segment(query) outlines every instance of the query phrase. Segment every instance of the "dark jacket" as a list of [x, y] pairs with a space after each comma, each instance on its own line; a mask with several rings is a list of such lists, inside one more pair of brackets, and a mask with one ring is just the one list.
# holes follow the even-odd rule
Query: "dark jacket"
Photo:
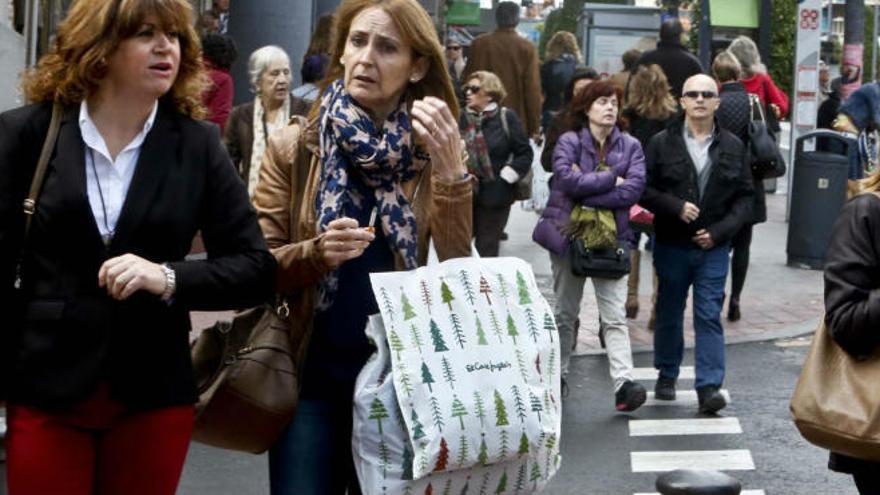
[[[880, 344], [880, 261], [877, 254], [880, 250], [880, 199], [874, 193], [866, 193], [857, 196], [846, 203], [834, 225], [831, 240], [827, 250], [824, 273], [825, 289], [825, 322], [832, 338], [848, 353], [857, 357], [869, 356]], [[858, 459], [831, 453], [828, 467], [836, 471], [849, 473], [868, 471], [876, 473], [880, 463]]]
[[[550, 185], [551, 192], [547, 205], [533, 233], [533, 241], [560, 257], [568, 251], [569, 237], [564, 233], [570, 222], [571, 213], [577, 204], [614, 210], [618, 241], [628, 242], [632, 240], [629, 224], [629, 208], [639, 200], [645, 185], [645, 162], [641, 146], [636, 139], [615, 127], [607, 139], [606, 163], [611, 170], [599, 172], [594, 171], [600, 158], [588, 128], [564, 133], [560, 138], [554, 152], [554, 175]], [[622, 177], [626, 180], [619, 186], [615, 185], [617, 177]], [[578, 164], [579, 171], [572, 168], [572, 164]]]
[[549, 123], [551, 116], [551, 112], [556, 112], [563, 108], [565, 90], [572, 77], [578, 61], [572, 53], [564, 53], [558, 58], [544, 62], [540, 69], [541, 79], [541, 84], [544, 95], [544, 100], [542, 108], [542, 126], [546, 127]]
[[[189, 349], [190, 311], [232, 309], [258, 304], [273, 294], [276, 264], [262, 236], [246, 192], [220, 142], [216, 126], [182, 116], [166, 103], [161, 103], [153, 126], [145, 140], [113, 239], [108, 248], [104, 246], [86, 195], [85, 147], [78, 123], [78, 105], [65, 111], [32, 226], [22, 270], [22, 302], [15, 308], [8, 307], [14, 267], [22, 236], [21, 202], [29, 185], [49, 123], [51, 104], [30, 105], [0, 115], [0, 278], [2, 315], [24, 311], [23, 322], [14, 329], [4, 323], [1, 333], [12, 341], [10, 401], [45, 408], [67, 407], [89, 396], [101, 382], [108, 383], [112, 397], [136, 410], [194, 403], [196, 396]], [[109, 258], [131, 253], [157, 263], [168, 262], [176, 272], [177, 290], [170, 304], [142, 290], [124, 301], [114, 300], [97, 284], [99, 267]], [[198, 261], [184, 261], [196, 232], [201, 232], [210, 258]]]
[[[230, 116], [223, 135], [223, 141], [235, 167], [243, 181], [247, 184], [249, 176], [254, 136], [253, 122], [254, 112], [254, 101], [234, 107]], [[299, 108], [291, 104], [291, 116]], [[267, 141], [270, 136], [266, 136]]]
[[639, 66], [655, 64], [659, 65], [667, 77], [672, 93], [676, 99], [680, 98], [684, 82], [690, 77], [703, 72], [703, 68], [699, 60], [683, 46], [679, 43], [659, 41], [655, 50], [651, 50], [642, 54], [633, 67], [633, 73]]
[[[524, 177], [531, 167], [533, 156], [533, 151], [521, 123], [514, 111], [507, 109], [506, 114], [509, 135], [505, 133], [501, 120], [502, 112], [500, 108], [495, 115], [482, 121], [482, 130], [495, 176], [493, 180], [480, 180], [475, 198], [476, 203], [482, 206], [493, 207], [506, 206], [514, 203], [515, 184], [510, 184], [499, 177], [499, 172], [508, 164], [519, 174], [520, 178]], [[467, 120], [463, 112], [460, 122], [461, 131], [467, 130]], [[512, 156], [512, 162], [507, 162]]]
[[472, 41], [467, 62], [462, 80], [467, 82], [471, 73], [480, 70], [491, 71], [499, 77], [507, 93], [506, 99], [498, 103], [512, 109], [521, 120], [528, 136], [534, 135], [540, 127], [541, 93], [538, 52], [534, 44], [521, 36], [512, 28], [500, 28], [491, 33], [480, 35]]
[[[739, 139], [730, 132], [721, 128], [716, 122], [714, 139], [709, 151], [712, 167], [705, 193], [701, 196], [699, 192], [697, 170], [687, 150], [683, 135], [684, 116], [651, 139], [646, 155], [647, 185], [639, 204], [655, 213], [654, 227], [657, 240], [689, 246], [697, 246], [690, 240], [699, 229], [708, 229], [716, 246], [726, 244], [752, 216], [754, 187], [745, 147]], [[698, 219], [688, 224], [681, 220], [679, 216], [685, 201], [696, 204], [700, 210]]]
[[646, 149], [652, 137], [656, 134], [664, 130], [678, 118], [678, 114], [674, 114], [666, 119], [653, 119], [640, 115], [632, 108], [627, 108], [622, 112], [622, 116], [628, 124], [628, 132], [639, 141], [643, 149]]
[[[739, 138], [748, 150], [749, 142], [748, 126], [751, 120], [750, 110], [751, 106], [750, 100], [744, 86], [739, 82], [722, 84], [720, 92], [720, 105], [716, 113], [716, 117], [721, 127], [727, 129]], [[764, 176], [753, 169], [752, 177], [755, 191], [752, 218], [750, 224], [762, 223], [767, 220], [765, 187], [763, 182]]]

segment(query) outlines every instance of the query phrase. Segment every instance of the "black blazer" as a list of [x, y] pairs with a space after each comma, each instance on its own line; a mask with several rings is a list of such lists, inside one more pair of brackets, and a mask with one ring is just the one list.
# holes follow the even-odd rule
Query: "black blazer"
[[[21, 299], [3, 298], [3, 315], [23, 314], [21, 324], [1, 326], [7, 352], [10, 401], [46, 408], [64, 407], [86, 398], [101, 381], [109, 384], [112, 396], [135, 410], [193, 403], [196, 397], [189, 350], [190, 310], [219, 310], [254, 305], [272, 296], [276, 263], [267, 248], [246, 192], [222, 146], [216, 126], [184, 117], [163, 101], [144, 144], [110, 247], [103, 244], [86, 195], [85, 149], [78, 122], [78, 105], [66, 109], [39, 201], [22, 270]], [[51, 104], [30, 105], [0, 114], [0, 289], [9, 297], [22, 233], [21, 203], [27, 191], [49, 123]], [[97, 284], [98, 269], [105, 260], [129, 252], [155, 262], [169, 262], [177, 274], [177, 291], [170, 305], [143, 291], [122, 302], [111, 299]], [[201, 230], [208, 254], [207, 260], [184, 261], [196, 232]]]

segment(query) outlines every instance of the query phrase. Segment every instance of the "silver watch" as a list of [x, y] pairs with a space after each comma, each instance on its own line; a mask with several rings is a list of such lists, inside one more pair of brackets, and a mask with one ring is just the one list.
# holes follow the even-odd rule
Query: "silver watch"
[[169, 301], [175, 293], [176, 289], [176, 274], [174, 270], [166, 263], [161, 265], [165, 276], [165, 281], [166, 283], [165, 288], [161, 296], [161, 300], [165, 301]]

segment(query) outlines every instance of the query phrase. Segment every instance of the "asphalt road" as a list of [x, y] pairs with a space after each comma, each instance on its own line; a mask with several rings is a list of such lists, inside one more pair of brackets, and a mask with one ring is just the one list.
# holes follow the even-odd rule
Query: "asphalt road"
[[[630, 415], [615, 413], [606, 358], [602, 356], [577, 357], [573, 361], [571, 394], [564, 406], [562, 451], [563, 461], [560, 471], [546, 492], [553, 495], [576, 494], [616, 495], [652, 492], [657, 473], [632, 473], [631, 453], [646, 451], [724, 451], [728, 450], [749, 451], [755, 470], [726, 471], [743, 482], [744, 489], [764, 490], [766, 494], [855, 494], [850, 478], [826, 470], [827, 453], [803, 441], [789, 419], [788, 402], [807, 350], [802, 340], [734, 345], [727, 348], [727, 376], [725, 387], [729, 391], [732, 401], [719, 417], [738, 419], [742, 434], [728, 434], [629, 437], [629, 421], [652, 419], [706, 419], [696, 413], [696, 406], [674, 407], [647, 406]], [[188, 495], [217, 494], [268, 494], [266, 457], [229, 453], [195, 444], [191, 449], [179, 493]], [[636, 367], [651, 367], [651, 354], [637, 354]], [[681, 379], [679, 392], [687, 390], [689, 381]], [[692, 353], [688, 350], [685, 363], [692, 362]], [[650, 390], [654, 381], [645, 381]]]
[[[614, 414], [605, 356], [582, 357], [573, 361], [574, 370], [583, 381], [574, 387], [564, 407], [562, 446], [563, 466], [546, 493], [559, 494], [628, 494], [653, 492], [657, 473], [632, 473], [630, 452], [690, 450], [749, 450], [755, 470], [726, 471], [743, 482], [743, 489], [764, 490], [766, 494], [856, 494], [850, 478], [827, 470], [827, 452], [812, 446], [801, 438], [790, 419], [788, 403], [808, 348], [804, 340], [767, 342], [727, 346], [727, 375], [724, 387], [730, 391], [731, 403], [718, 417], [738, 418], [742, 434], [629, 437], [629, 419], [684, 419], [709, 418], [698, 414], [695, 407], [645, 407], [630, 415]], [[651, 367], [652, 354], [640, 354], [635, 357], [636, 366]], [[693, 363], [692, 352], [688, 351], [684, 361]], [[680, 380], [679, 391], [686, 390], [684, 380]]]
[[[805, 494], [856, 495], [850, 477], [826, 470], [827, 453], [802, 440], [789, 417], [788, 402], [807, 350], [805, 338], [791, 341], [753, 343], [728, 346], [726, 387], [732, 401], [719, 417], [737, 423], [742, 433], [630, 436], [630, 421], [674, 419], [712, 419], [698, 414], [695, 406], [646, 406], [631, 414], [617, 414], [613, 409], [613, 397], [605, 356], [583, 356], [572, 359], [571, 392], [564, 405], [561, 469], [545, 493], [556, 495], [578, 494], [615, 495], [653, 492], [656, 472], [633, 472], [632, 452], [711, 451], [716, 453], [699, 455], [695, 462], [703, 462], [726, 451], [735, 451], [749, 458], [755, 469], [725, 471], [742, 481], [745, 490], [763, 490], [767, 494]], [[178, 493], [182, 495], [268, 495], [267, 457], [223, 451], [194, 443], [191, 448]], [[652, 355], [643, 353], [635, 356], [636, 367], [650, 368]], [[679, 394], [684, 395], [692, 382], [683, 378], [679, 382]], [[0, 494], [5, 493], [3, 466], [0, 462]], [[687, 350], [685, 363], [692, 362], [692, 353]], [[644, 384], [652, 390], [653, 379]]]

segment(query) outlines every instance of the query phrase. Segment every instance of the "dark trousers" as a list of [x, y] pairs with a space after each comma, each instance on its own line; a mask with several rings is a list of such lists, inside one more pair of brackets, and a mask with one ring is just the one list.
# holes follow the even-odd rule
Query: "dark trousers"
[[482, 206], [474, 204], [473, 213], [473, 230], [477, 252], [483, 257], [497, 257], [499, 253], [501, 236], [507, 223], [511, 207], [510, 205], [504, 207], [496, 208]]
[[687, 247], [656, 241], [654, 251], [654, 264], [659, 280], [656, 308], [656, 320], [654, 336], [654, 363], [660, 377], [677, 379], [684, 350], [683, 321], [689, 289], [693, 285], [693, 320], [695, 335], [695, 361], [696, 375], [695, 388], [710, 386], [720, 387], [723, 382], [725, 367], [724, 337], [720, 317], [724, 289], [728, 268], [729, 247], [725, 245], [708, 250], [703, 250], [694, 245]]
[[269, 457], [271, 495], [361, 495], [353, 463], [352, 444], [352, 401], [330, 401], [301, 399], [298, 405], [296, 415], [286, 430], [271, 449]]
[[734, 237], [731, 242], [732, 257], [731, 258], [731, 298], [738, 301], [743, 289], [750, 261], [750, 245], [752, 240], [753, 228], [752, 224], [743, 227]]
[[190, 441], [193, 422], [193, 406], [180, 406], [133, 413], [109, 397], [108, 389], [104, 385], [93, 396], [64, 413], [51, 413], [33, 407], [11, 404], [8, 409], [9, 432], [7, 437], [8, 485], [10, 495], [44, 495], [48, 494], [91, 495], [98, 493], [106, 495], [173, 495], [176, 491]]
[[880, 473], [869, 471], [861, 471], [853, 474], [853, 478], [854, 480], [860, 495], [880, 495]]

